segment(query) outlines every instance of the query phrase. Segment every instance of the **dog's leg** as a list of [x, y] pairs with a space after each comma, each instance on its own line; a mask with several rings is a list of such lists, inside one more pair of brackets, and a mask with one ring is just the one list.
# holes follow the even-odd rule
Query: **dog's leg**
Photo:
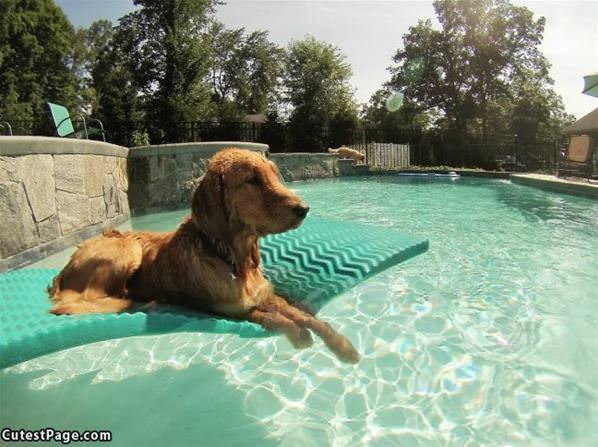
[[308, 305], [302, 302], [294, 302], [286, 297], [278, 295], [277, 294], [277, 298], [279, 298], [285, 301], [291, 306], [296, 308], [310, 315], [315, 317], [316, 312]]
[[125, 298], [127, 294], [126, 287], [127, 280], [139, 267], [142, 260], [142, 247], [137, 241], [114, 236], [94, 238], [83, 243], [73, 255], [70, 262], [56, 278], [49, 290], [53, 304], [51, 312], [55, 314], [107, 313], [118, 312], [128, 309], [132, 304], [130, 300]]
[[259, 308], [253, 308], [249, 314], [249, 319], [261, 325], [268, 330], [276, 332], [280, 332], [285, 334], [293, 346], [298, 349], [308, 347], [312, 345], [313, 341], [309, 332], [295, 323], [295, 322], [278, 313], [266, 311]]
[[356, 363], [360, 360], [360, 355], [347, 338], [337, 332], [327, 323], [320, 320], [306, 312], [296, 307], [281, 297], [275, 296], [273, 301], [269, 303], [268, 310], [272, 309], [290, 319], [300, 326], [311, 330], [321, 337], [330, 350], [334, 352], [341, 361], [352, 363]]
[[130, 308], [132, 303], [131, 300], [106, 296], [89, 300], [79, 299], [70, 301], [60, 300], [55, 302], [50, 312], [56, 315], [67, 314], [81, 314], [104, 313], [111, 313], [120, 312]]
[[53, 298], [54, 302], [51, 312], [57, 315], [62, 314], [79, 314], [119, 312], [128, 309], [132, 304], [131, 300], [126, 299], [116, 296], [109, 296], [105, 288], [109, 287], [117, 292], [124, 293], [124, 282], [120, 275], [116, 275], [112, 266], [103, 265], [96, 268], [89, 279], [87, 284], [82, 293], [77, 292], [69, 289], [62, 290]]

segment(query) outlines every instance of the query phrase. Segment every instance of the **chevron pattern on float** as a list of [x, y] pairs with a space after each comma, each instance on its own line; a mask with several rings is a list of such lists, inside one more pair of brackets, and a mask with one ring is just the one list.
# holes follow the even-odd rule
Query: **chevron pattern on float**
[[[50, 305], [46, 290], [59, 269], [29, 269], [25, 268], [0, 274], [0, 369], [48, 353], [71, 347], [113, 338], [172, 332], [190, 332], [235, 333], [242, 337], [261, 337], [269, 334], [259, 326], [248, 322], [216, 317], [173, 306], [160, 306], [149, 311], [143, 311], [138, 307], [124, 313], [68, 316], [56, 316], [49, 313]], [[361, 224], [309, 218], [299, 229], [264, 238], [260, 247], [264, 271], [278, 293], [304, 303], [316, 312], [329, 300], [369, 277], [405, 260], [425, 252], [429, 241], [404, 234], [392, 229]]]

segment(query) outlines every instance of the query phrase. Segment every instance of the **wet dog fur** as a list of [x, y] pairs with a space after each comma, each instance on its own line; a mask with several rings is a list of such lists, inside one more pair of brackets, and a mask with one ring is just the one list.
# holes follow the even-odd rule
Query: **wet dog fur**
[[359, 354], [348, 339], [303, 308], [276, 294], [272, 286], [262, 274], [258, 241], [260, 237], [299, 227], [309, 210], [306, 204], [280, 181], [277, 167], [261, 154], [245, 150], [230, 148], [221, 151], [213, 157], [193, 196], [191, 214], [174, 232], [120, 232], [112, 230], [82, 243], [64, 268], [54, 279], [49, 291], [53, 304], [51, 312], [55, 314], [73, 314], [121, 312], [131, 307], [133, 301], [153, 301], [178, 304], [224, 316], [252, 321], [269, 330], [285, 334], [296, 349], [312, 345], [311, 333], [317, 334], [341, 361], [356, 363], [359, 359]]

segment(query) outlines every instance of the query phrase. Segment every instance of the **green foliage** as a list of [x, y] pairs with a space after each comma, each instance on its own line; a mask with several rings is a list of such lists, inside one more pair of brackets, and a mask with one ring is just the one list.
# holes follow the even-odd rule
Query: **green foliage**
[[421, 129], [429, 127], [431, 118], [429, 114], [425, 113], [417, 103], [411, 100], [404, 101], [400, 108], [395, 111], [389, 111], [386, 106], [386, 102], [392, 93], [388, 88], [383, 88], [378, 90], [373, 94], [368, 103], [362, 109], [361, 118], [366, 127], [379, 129], [385, 136], [387, 141], [398, 141], [397, 136], [402, 129]]
[[137, 146], [145, 146], [150, 144], [149, 136], [147, 132], [145, 131], [134, 131], [132, 134], [131, 142], [130, 146], [134, 147]]
[[268, 40], [268, 33], [263, 31], [256, 31], [246, 36], [244, 29], [227, 30], [220, 22], [213, 22], [208, 33], [211, 49], [211, 65], [208, 79], [212, 89], [212, 98], [217, 107], [215, 117], [219, 120], [242, 120], [246, 114], [255, 113], [265, 114], [276, 102], [276, 92], [282, 68], [283, 50]]
[[[574, 118], [564, 113], [562, 100], [553, 92], [548, 63], [539, 50], [545, 23], [526, 8], [512, 5], [508, 0], [438, 0], [433, 3], [441, 28], [434, 28], [431, 21], [418, 21], [403, 38], [403, 47], [394, 55], [390, 81], [372, 96], [359, 118], [350, 82], [351, 68], [339, 48], [311, 37], [291, 42], [285, 51], [270, 41], [267, 32], [227, 29], [213, 17], [218, 0], [135, 0], [138, 9], [120, 19], [116, 27], [104, 19], [76, 32], [53, 0], [2, 0], [0, 10], [0, 118], [14, 120], [37, 120], [35, 132], [45, 133], [45, 101], [52, 100], [72, 109], [82, 108], [104, 121], [110, 141], [124, 145], [185, 140], [187, 121], [217, 121], [228, 136], [242, 133], [238, 123], [248, 114], [266, 114], [270, 120], [262, 126], [261, 136], [278, 149], [317, 151], [355, 141], [354, 131], [361, 126], [376, 129], [382, 140], [400, 142], [415, 136], [414, 152], [429, 160], [459, 165], [489, 162], [493, 154], [481, 151], [498, 137], [525, 150], [529, 158], [542, 158], [540, 142], [559, 139], [562, 126]], [[391, 93], [399, 91], [405, 96], [399, 109], [384, 107]], [[476, 142], [475, 152], [467, 145]]]
[[73, 67], [74, 73], [78, 82], [78, 91], [79, 101], [82, 105], [84, 109], [93, 114], [99, 107], [99, 97], [95, 89], [92, 77], [95, 70], [101, 59], [102, 54], [110, 48], [114, 34], [114, 29], [112, 23], [108, 20], [99, 20], [92, 23], [89, 28], [80, 28], [75, 31], [73, 43]]
[[353, 91], [349, 84], [351, 68], [338, 48], [324, 42], [319, 41], [312, 37], [308, 37], [303, 40], [291, 42], [288, 49], [283, 80], [285, 101], [291, 108], [289, 123], [293, 140], [293, 146], [298, 149], [308, 151], [318, 151], [324, 149], [327, 144], [329, 134], [343, 136], [341, 131], [349, 125], [358, 124], [357, 107], [353, 98]]
[[39, 131], [47, 125], [45, 118], [45, 102], [49, 100], [63, 104], [71, 108], [76, 105], [76, 83], [72, 68], [73, 56], [71, 44], [73, 39], [74, 30], [59, 7], [51, 0], [1, 0], [0, 5], [0, 79], [0, 116], [6, 119], [17, 120], [35, 120], [33, 131]]
[[532, 12], [524, 7], [515, 6], [506, 0], [436, 0], [434, 6], [441, 30], [434, 29], [430, 21], [419, 21], [403, 38], [403, 48], [396, 53], [393, 59], [396, 65], [390, 68], [392, 76], [388, 86], [402, 90], [407, 98], [426, 111], [440, 111], [443, 118], [436, 123], [444, 130], [449, 150], [449, 163], [462, 162], [461, 150], [468, 134], [477, 133], [483, 139], [497, 128], [510, 132], [517, 132], [516, 116], [533, 116], [538, 127], [559, 127], [558, 120], [564, 117], [562, 104], [551, 89], [552, 80], [548, 76], [549, 64], [539, 50], [545, 25], [544, 18], [534, 19]]
[[119, 33], [117, 38], [113, 39], [109, 45], [105, 46], [99, 55], [92, 72], [92, 84], [96, 97], [96, 107], [93, 114], [104, 123], [110, 142], [126, 146], [133, 144], [132, 138], [135, 133], [144, 132], [144, 115], [136, 81], [127, 57], [118, 43]]
[[119, 30], [124, 37], [124, 45], [129, 51], [128, 56], [136, 82], [146, 99], [148, 111], [147, 118], [149, 127], [162, 129], [166, 140], [171, 142], [180, 141], [184, 136], [184, 122], [199, 120], [206, 116], [210, 106], [209, 90], [204, 81], [209, 69], [210, 49], [204, 33], [216, 5], [216, 0], [135, 0], [135, 4], [139, 9], [123, 17], [120, 21]]

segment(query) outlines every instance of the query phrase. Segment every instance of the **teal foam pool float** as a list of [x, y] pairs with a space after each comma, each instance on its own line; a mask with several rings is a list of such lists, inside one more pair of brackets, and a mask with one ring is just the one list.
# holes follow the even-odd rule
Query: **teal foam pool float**
[[[50, 305], [46, 290], [53, 277], [58, 273], [57, 269], [25, 269], [0, 274], [0, 368], [16, 364], [40, 355], [79, 345], [121, 337], [172, 332], [197, 331], [217, 333], [235, 333], [242, 337], [260, 337], [268, 334], [264, 329], [254, 323], [216, 317], [173, 306], [162, 306], [146, 312], [136, 308], [128, 312], [116, 314], [76, 315], [55, 316], [49, 313]], [[277, 292], [301, 302], [317, 311], [332, 297], [341, 293], [367, 278], [387, 268], [424, 252], [428, 249], [428, 241], [386, 228], [354, 223], [340, 222], [309, 218], [299, 229], [264, 238], [260, 247], [265, 274], [274, 285]]]

